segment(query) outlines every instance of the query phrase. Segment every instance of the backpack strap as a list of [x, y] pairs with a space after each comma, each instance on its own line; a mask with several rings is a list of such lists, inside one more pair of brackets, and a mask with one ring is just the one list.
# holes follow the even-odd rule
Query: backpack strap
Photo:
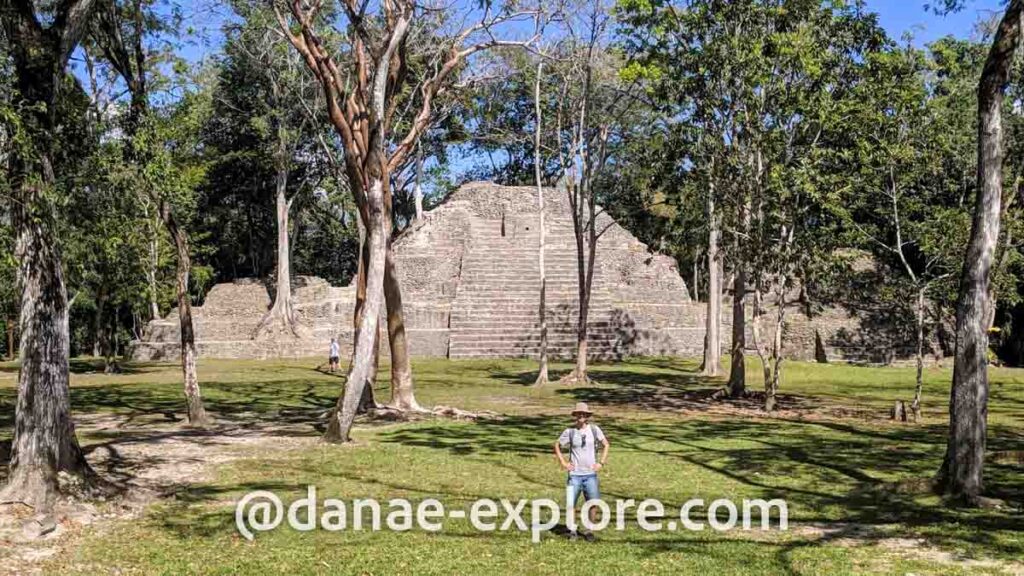
[[569, 453], [570, 451], [570, 463], [573, 464], [574, 442], [576, 431], [574, 427], [569, 428], [570, 432]]

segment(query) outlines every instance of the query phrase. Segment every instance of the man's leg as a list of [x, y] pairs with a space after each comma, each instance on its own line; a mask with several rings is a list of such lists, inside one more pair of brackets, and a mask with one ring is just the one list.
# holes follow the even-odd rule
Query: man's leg
[[[570, 489], [569, 501], [566, 504], [574, 509], [572, 516], [575, 518], [575, 506], [581, 495], [582, 489], [582, 476], [567, 475], [567, 484]], [[575, 539], [577, 536], [577, 529], [572, 526], [566, 526], [569, 530], [569, 537]]]
[[[599, 485], [597, 475], [592, 474], [582, 478], [581, 486], [585, 503], [594, 500], [600, 499]], [[589, 521], [594, 526], [597, 522], [598, 511], [597, 507], [591, 507], [589, 511]], [[589, 529], [584, 529], [584, 538], [590, 541], [594, 540], [594, 536]]]

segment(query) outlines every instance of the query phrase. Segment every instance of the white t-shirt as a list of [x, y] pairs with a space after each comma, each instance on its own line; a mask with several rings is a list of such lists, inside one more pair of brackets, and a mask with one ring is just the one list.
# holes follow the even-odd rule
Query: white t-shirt
[[604, 444], [606, 438], [602, 431], [597, 425], [587, 424], [581, 429], [571, 427], [564, 430], [561, 434], [558, 441], [561, 446], [570, 447], [570, 462], [575, 466], [570, 475], [587, 475], [595, 473], [593, 469], [596, 462], [596, 444]]
[[338, 343], [335, 341], [330, 344], [330, 354], [329, 354], [331, 358], [335, 358], [339, 357], [339, 353], [340, 349]]

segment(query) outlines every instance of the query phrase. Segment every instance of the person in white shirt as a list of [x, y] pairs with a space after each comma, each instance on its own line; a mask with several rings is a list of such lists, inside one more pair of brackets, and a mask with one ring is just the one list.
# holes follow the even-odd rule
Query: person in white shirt
[[338, 368], [340, 357], [340, 348], [336, 338], [332, 337], [329, 352], [329, 371], [333, 374]]
[[[597, 474], [607, 463], [609, 447], [608, 439], [598, 425], [590, 423], [592, 413], [585, 402], [578, 402], [574, 408], [572, 415], [575, 421], [574, 425], [564, 430], [554, 444], [554, 452], [562, 468], [568, 472], [567, 485], [571, 487], [570, 502], [574, 505], [582, 493], [584, 502], [600, 498]], [[597, 508], [590, 508], [590, 523], [596, 523]], [[582, 535], [586, 541], [594, 541], [593, 534], [585, 530]], [[564, 446], [569, 452], [568, 462], [562, 450]], [[569, 536], [576, 539], [577, 535], [574, 530]], [[597, 446], [600, 446], [600, 457], [597, 456]]]

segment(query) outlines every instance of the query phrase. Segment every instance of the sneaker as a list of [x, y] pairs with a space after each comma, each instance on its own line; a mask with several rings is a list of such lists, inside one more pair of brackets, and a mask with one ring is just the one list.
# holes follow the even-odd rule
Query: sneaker
[[597, 541], [595, 536], [592, 532], [585, 532], [582, 536], [585, 541], [589, 542], [593, 542]]
[[570, 531], [568, 535], [568, 539], [571, 541], [575, 541], [579, 539], [579, 534], [575, 531]]

